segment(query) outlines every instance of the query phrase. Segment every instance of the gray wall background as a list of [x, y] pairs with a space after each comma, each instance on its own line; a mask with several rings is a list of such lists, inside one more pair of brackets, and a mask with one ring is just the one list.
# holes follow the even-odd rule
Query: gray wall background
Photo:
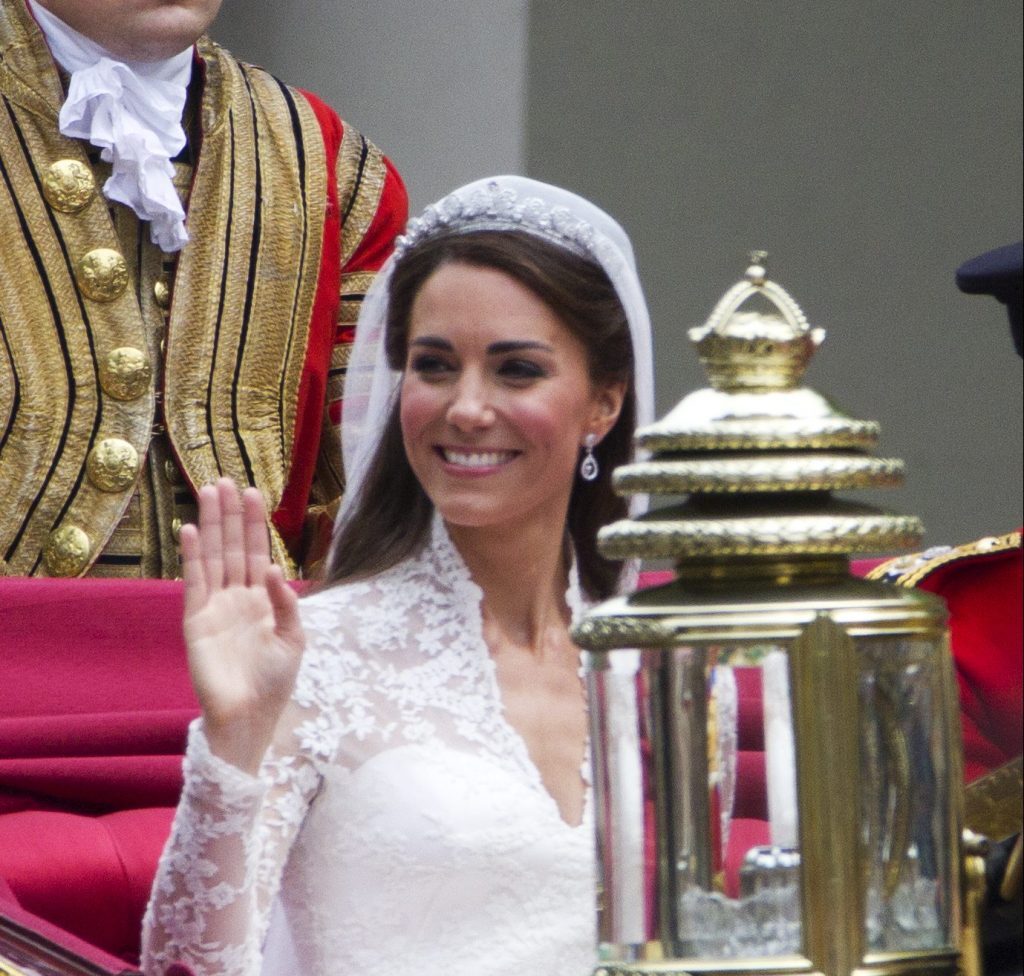
[[994, 299], [960, 295], [953, 273], [966, 258], [1022, 237], [1022, 6], [1015, 0], [862, 0], [857, 4], [828, 0], [715, 0], [380, 0], [371, 6], [330, 0], [228, 0], [213, 33], [233, 51], [319, 93], [391, 155], [406, 178], [415, 209], [477, 175], [514, 170], [567, 186], [594, 199], [620, 219], [633, 238], [655, 325], [660, 413], [705, 381], [685, 336], [742, 273], [749, 248], [767, 249], [771, 274], [829, 334], [806, 379], [854, 415], [882, 422], [881, 455], [905, 458], [909, 483], [899, 492], [877, 493], [869, 500], [923, 516], [929, 542], [958, 541], [1014, 527], [1022, 520], [1022, 371], [1008, 336], [1005, 311]]

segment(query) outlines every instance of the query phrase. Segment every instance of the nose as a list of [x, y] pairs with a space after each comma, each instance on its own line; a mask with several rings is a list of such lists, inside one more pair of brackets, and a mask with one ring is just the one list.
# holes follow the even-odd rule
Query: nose
[[488, 395], [486, 384], [479, 378], [467, 372], [462, 375], [452, 389], [452, 396], [448, 406], [446, 418], [449, 423], [458, 430], [465, 432], [488, 427], [493, 423], [495, 414]]

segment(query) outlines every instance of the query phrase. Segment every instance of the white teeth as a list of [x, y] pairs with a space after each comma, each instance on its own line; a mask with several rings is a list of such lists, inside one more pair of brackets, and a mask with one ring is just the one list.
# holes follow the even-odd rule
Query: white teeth
[[508, 451], [474, 452], [464, 452], [447, 449], [442, 449], [442, 454], [447, 462], [465, 467], [485, 467], [498, 465], [507, 461], [512, 457], [514, 452]]

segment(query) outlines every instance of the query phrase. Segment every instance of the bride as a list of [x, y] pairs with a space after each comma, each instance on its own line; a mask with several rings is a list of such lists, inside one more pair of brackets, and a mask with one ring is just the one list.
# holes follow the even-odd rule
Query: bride
[[615, 593], [623, 569], [596, 552], [596, 529], [626, 510], [611, 488], [611, 470], [628, 459], [634, 423], [651, 420], [651, 329], [627, 236], [604, 211], [566, 191], [520, 177], [497, 177], [459, 188], [414, 220], [365, 301], [347, 381], [343, 434], [349, 485], [325, 581], [300, 602], [269, 560], [262, 500], [225, 480], [201, 490], [199, 525], [182, 529], [186, 639], [202, 716], [192, 727], [185, 762], [185, 787], [144, 922], [143, 966], [148, 976], [164, 976], [183, 964], [198, 974], [490, 976], [586, 976], [594, 967], [596, 882], [585, 698], [569, 625], [587, 604]]

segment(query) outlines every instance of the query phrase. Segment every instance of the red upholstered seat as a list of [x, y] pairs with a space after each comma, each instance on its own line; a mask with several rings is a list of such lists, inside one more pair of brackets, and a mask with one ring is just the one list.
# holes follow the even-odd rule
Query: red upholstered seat
[[[134, 976], [138, 972], [123, 959], [105, 952], [94, 945], [71, 934], [46, 919], [32, 913], [20, 906], [14, 898], [9, 886], [0, 877], [0, 916], [16, 930], [28, 933], [34, 946], [48, 943], [56, 948], [60, 962], [76, 957], [89, 966], [87, 971], [96, 975], [107, 974], [114, 976]], [[169, 971], [167, 976], [195, 976], [188, 968], [179, 966], [175, 971]]]
[[180, 634], [181, 584], [161, 581], [67, 581], [11, 578], [0, 580], [0, 874], [22, 909], [42, 917], [100, 949], [133, 962], [138, 958], [140, 922], [157, 860], [167, 834], [181, 782], [180, 764], [188, 722], [199, 712], [188, 678], [184, 646]]
[[139, 924], [147, 902], [153, 874], [173, 817], [173, 807], [129, 809], [99, 816], [50, 810], [28, 810], [0, 816], [0, 860], [21, 907], [121, 958], [136, 961], [139, 948]]

